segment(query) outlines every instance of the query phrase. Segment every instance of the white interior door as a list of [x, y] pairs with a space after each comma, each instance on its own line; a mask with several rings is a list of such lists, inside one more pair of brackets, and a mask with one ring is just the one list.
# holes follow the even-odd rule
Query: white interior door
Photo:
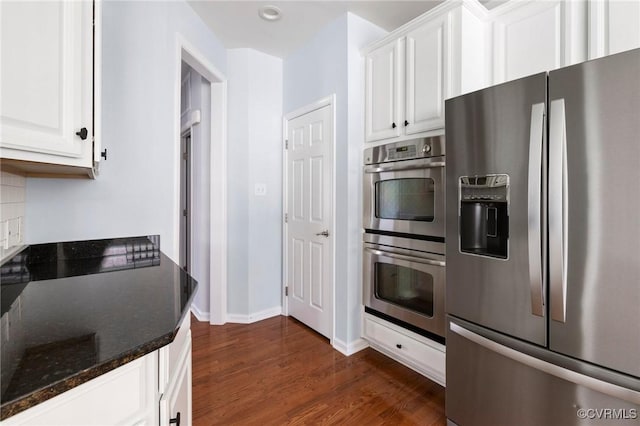
[[288, 313], [325, 336], [332, 339], [333, 319], [333, 220], [333, 140], [334, 136], [332, 107], [328, 105], [289, 120], [287, 128], [288, 145], [287, 164], [287, 263]]

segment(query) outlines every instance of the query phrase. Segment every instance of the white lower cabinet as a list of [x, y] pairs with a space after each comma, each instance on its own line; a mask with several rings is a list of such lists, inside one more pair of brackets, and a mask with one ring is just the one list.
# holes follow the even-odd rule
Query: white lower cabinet
[[[191, 346], [190, 315], [187, 314], [173, 342], [166, 346], [100, 376], [2, 421], [2, 426], [29, 425], [65, 426], [122, 425], [151, 426], [155, 425], [168, 426], [185, 426], [191, 424], [192, 397], [191, 388]], [[170, 423], [170, 419], [176, 419], [175, 423]], [[179, 425], [177, 419], [179, 415], [180, 421]]]
[[157, 410], [153, 410], [157, 396], [157, 363], [158, 355], [156, 351], [85, 383], [7, 419], [2, 422], [3, 426], [24, 425], [69, 425], [152, 425], [157, 424]]
[[371, 347], [401, 363], [445, 387], [445, 365], [446, 351], [445, 346], [391, 323], [365, 313], [364, 320], [364, 337], [369, 343]]

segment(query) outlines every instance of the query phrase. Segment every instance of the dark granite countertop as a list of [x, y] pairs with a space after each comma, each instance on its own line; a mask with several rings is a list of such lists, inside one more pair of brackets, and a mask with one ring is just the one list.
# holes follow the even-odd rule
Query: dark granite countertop
[[151, 236], [31, 245], [2, 264], [0, 277], [1, 331], [1, 378], [0, 382], [1, 400], [0, 419], [5, 419], [172, 342], [180, 322], [187, 314], [197, 286], [197, 282], [161, 252], [158, 236]]

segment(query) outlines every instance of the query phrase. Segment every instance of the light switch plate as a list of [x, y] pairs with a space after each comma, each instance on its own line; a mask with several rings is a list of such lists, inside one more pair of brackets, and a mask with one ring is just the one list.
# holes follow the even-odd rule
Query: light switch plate
[[266, 184], [262, 183], [256, 183], [254, 189], [254, 194], [257, 196], [265, 196], [267, 191]]

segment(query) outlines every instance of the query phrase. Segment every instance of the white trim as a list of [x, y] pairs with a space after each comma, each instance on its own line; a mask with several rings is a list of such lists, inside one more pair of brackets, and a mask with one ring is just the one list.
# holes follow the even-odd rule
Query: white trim
[[181, 134], [184, 134], [188, 130], [201, 122], [201, 110], [197, 109], [198, 110], [193, 110], [185, 111], [181, 116]]
[[191, 307], [190, 308], [191, 312], [196, 318], [199, 322], [209, 322], [210, 320], [210, 313], [208, 312], [204, 312], [200, 311], [195, 303], [192, 303]]
[[[290, 112], [285, 115], [285, 123], [300, 116], [304, 115], [324, 107], [327, 106], [332, 106], [335, 111], [335, 104], [336, 96], [337, 95], [333, 94], [326, 97], [320, 99], [316, 101]], [[286, 133], [285, 138], [286, 140]]]
[[588, 9], [587, 13], [588, 25], [588, 42], [587, 46], [588, 52], [588, 58], [592, 59], [604, 56], [608, 54], [609, 37], [608, 28], [609, 1], [605, 0], [600, 1], [590, 1], [587, 5]]
[[352, 355], [370, 346], [368, 341], [362, 338], [359, 338], [349, 343], [346, 343], [339, 339], [335, 338], [332, 343], [333, 348], [341, 353], [346, 356]]
[[236, 314], [232, 314], [228, 313], [226, 316], [227, 322], [231, 323], [235, 323], [248, 324], [253, 323], [277, 316], [282, 315], [282, 306], [277, 306], [265, 310], [253, 313], [248, 315]]
[[[288, 122], [298, 117], [327, 106], [331, 106], [333, 139], [332, 148], [332, 221], [331, 226], [334, 236], [332, 240], [332, 254], [333, 258], [331, 275], [332, 281], [331, 285], [332, 289], [332, 321], [330, 341], [332, 346], [336, 335], [336, 240], [335, 236], [336, 224], [336, 142], [336, 131], [337, 127], [336, 118], [336, 93], [330, 95], [285, 114], [283, 121], [283, 149], [288, 135]], [[283, 315], [289, 316], [288, 305], [288, 299], [285, 295], [285, 287], [288, 285], [287, 280], [287, 270], [288, 266], [287, 261], [287, 237], [288, 227], [283, 218], [282, 255], [283, 253], [282, 270], [283, 283], [282, 286], [282, 309]], [[287, 214], [288, 192], [287, 185], [288, 181], [287, 150], [284, 150], [283, 159], [283, 215]]]
[[227, 218], [227, 80], [211, 85], [211, 134], [212, 140], [219, 140], [219, 144], [210, 150], [211, 182], [211, 194], [210, 251], [211, 260], [210, 267], [210, 323], [220, 325], [226, 323], [227, 307]]
[[94, 139], [93, 166], [95, 175], [99, 175], [99, 165], [101, 160], [102, 142], [102, 49], [102, 33], [103, 29], [102, 22], [102, 0], [94, 0], [94, 29], [93, 62], [93, 127]]
[[180, 218], [179, 214], [180, 194], [180, 153], [181, 121], [180, 100], [181, 82], [181, 65], [183, 61], [211, 83], [211, 117], [210, 166], [211, 170], [210, 183], [210, 214], [211, 218], [210, 235], [210, 276], [208, 281], [210, 288], [210, 307], [209, 320], [211, 324], [224, 324], [226, 319], [227, 303], [227, 164], [226, 156], [227, 138], [226, 124], [227, 118], [227, 81], [225, 76], [191, 43], [181, 33], [176, 33], [175, 57], [174, 100], [174, 162], [174, 254], [179, 255]]

